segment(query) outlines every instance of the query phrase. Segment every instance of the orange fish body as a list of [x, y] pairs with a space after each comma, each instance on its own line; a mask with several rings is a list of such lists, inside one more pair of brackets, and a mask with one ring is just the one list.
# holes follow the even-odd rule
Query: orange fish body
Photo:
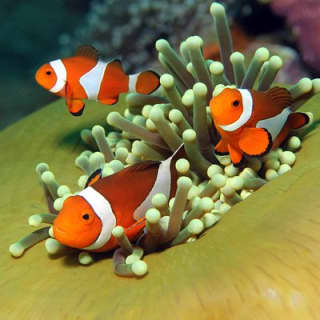
[[95, 100], [108, 105], [115, 104], [118, 100], [120, 94], [126, 92], [136, 92], [145, 94], [149, 94], [159, 87], [159, 77], [154, 71], [146, 71], [132, 75], [128, 75], [123, 71], [120, 60], [114, 60], [107, 62], [99, 58], [98, 53], [95, 49], [89, 46], [81, 46], [73, 57], [58, 59], [45, 64], [39, 68], [35, 76], [38, 83], [47, 90], [61, 97], [65, 97], [69, 112], [73, 115], [78, 116], [82, 114], [85, 105], [82, 100]]
[[259, 92], [254, 90], [225, 88], [219, 95], [212, 98], [210, 102], [210, 109], [213, 120], [221, 139], [215, 147], [216, 154], [220, 155], [229, 154], [234, 165], [241, 165], [244, 155], [254, 157], [263, 156], [272, 149], [278, 147], [285, 139], [288, 135], [291, 129], [297, 129], [307, 124], [310, 118], [305, 114], [297, 112], [293, 113], [290, 108], [292, 101], [289, 91], [283, 88], [276, 87], [264, 92]]
[[101, 252], [112, 250], [117, 247], [117, 240], [112, 236], [111, 232], [115, 226], [122, 226], [129, 240], [134, 241], [138, 238], [145, 226], [145, 213], [151, 206], [151, 200], [153, 195], [157, 193], [163, 193], [169, 197], [174, 196], [177, 186], [177, 173], [175, 167], [175, 163], [179, 155], [179, 148], [171, 157], [166, 160], [161, 162], [153, 161], [147, 161], [128, 167], [113, 175], [101, 178], [101, 170], [94, 173], [88, 180], [87, 187], [78, 194], [65, 200], [63, 207], [55, 220], [53, 227], [54, 237], [61, 243], [71, 247], [92, 251]]

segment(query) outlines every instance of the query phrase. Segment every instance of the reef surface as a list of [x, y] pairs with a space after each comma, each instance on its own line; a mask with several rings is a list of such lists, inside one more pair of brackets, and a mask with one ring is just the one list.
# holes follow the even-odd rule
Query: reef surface
[[318, 302], [320, 279], [318, 275], [320, 244], [320, 198], [318, 194], [320, 185], [320, 130], [316, 128], [320, 117], [320, 94], [311, 99], [303, 106], [302, 111], [312, 111], [315, 117], [313, 128], [304, 139], [294, 167], [291, 171], [267, 184], [247, 199], [233, 207], [213, 229], [207, 231], [198, 241], [170, 248], [162, 252], [145, 256], [150, 275], [141, 279], [118, 278], [112, 271], [111, 254], [87, 267], [78, 264], [76, 252], [54, 258], [46, 256], [43, 242], [25, 253], [22, 259], [13, 259], [8, 251], [8, 245], [31, 230], [26, 221], [30, 215], [48, 211], [34, 168], [39, 161], [49, 162], [59, 182], [74, 186], [78, 172], [73, 163], [74, 159], [84, 148], [80, 139], [80, 130], [96, 124], [104, 124], [107, 111], [116, 109], [88, 103], [86, 116], [79, 119], [66, 116], [64, 101], [60, 100], [33, 114], [3, 131], [0, 136], [2, 154], [0, 159], [3, 182], [0, 187], [1, 199], [0, 249], [3, 253], [0, 257], [0, 285], [1, 291], [0, 318], [11, 319], [164, 319], [282, 319], [315, 319], [320, 310]]

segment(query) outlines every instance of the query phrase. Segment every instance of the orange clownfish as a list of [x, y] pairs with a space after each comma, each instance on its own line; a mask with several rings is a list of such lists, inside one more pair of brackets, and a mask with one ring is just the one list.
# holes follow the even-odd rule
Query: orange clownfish
[[123, 71], [120, 60], [112, 60], [107, 62], [99, 58], [98, 50], [90, 46], [80, 46], [77, 50], [74, 56], [67, 58], [54, 60], [41, 66], [36, 73], [36, 81], [47, 90], [61, 97], [65, 97], [69, 112], [75, 116], [80, 116], [84, 109], [85, 105], [82, 99], [95, 100], [107, 105], [111, 105], [117, 102], [120, 93], [129, 92], [136, 92], [144, 94], [149, 94], [156, 90], [160, 84], [159, 77], [154, 71], [146, 71], [132, 75], [128, 75]]
[[272, 149], [278, 147], [285, 139], [288, 135], [290, 130], [300, 128], [307, 124], [310, 120], [307, 114], [291, 111], [290, 106], [292, 99], [288, 90], [284, 88], [275, 87], [267, 91], [259, 92], [254, 90], [225, 88], [221, 93], [211, 99], [210, 104], [211, 114], [216, 128], [221, 137], [221, 139], [215, 147], [215, 153], [219, 155], [229, 154], [234, 165], [241, 165], [244, 155], [254, 157], [263, 156]]
[[173, 197], [176, 191], [178, 175], [174, 165], [180, 156], [180, 152], [184, 150], [181, 146], [171, 157], [164, 161], [145, 161], [135, 165], [126, 168], [112, 175], [101, 178], [101, 170], [98, 170], [89, 177], [86, 188], [81, 191], [78, 195], [72, 196], [66, 199], [61, 210], [54, 222], [53, 229], [54, 237], [61, 243], [70, 247], [97, 252], [102, 252], [111, 250], [117, 247], [117, 240], [112, 235], [112, 231], [115, 226], [122, 226], [126, 234], [130, 241], [135, 241], [141, 235], [145, 225], [145, 213], [151, 206], [152, 197], [157, 193], [163, 193], [168, 197]]

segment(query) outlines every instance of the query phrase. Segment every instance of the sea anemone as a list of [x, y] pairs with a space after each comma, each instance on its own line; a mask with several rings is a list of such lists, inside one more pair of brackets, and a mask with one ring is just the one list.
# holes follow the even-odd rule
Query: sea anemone
[[[145, 160], [163, 160], [183, 143], [187, 157], [179, 160], [175, 166], [179, 174], [177, 193], [174, 198], [169, 199], [162, 194], [155, 195], [152, 200], [153, 207], [146, 212], [147, 227], [145, 235], [139, 240], [139, 246], [130, 243], [121, 227], [117, 226], [113, 232], [121, 247], [114, 252], [114, 269], [117, 274], [126, 276], [130, 275], [143, 276], [147, 271], [147, 266], [141, 259], [144, 254], [143, 250], [148, 253], [186, 242], [193, 242], [206, 230], [216, 224], [230, 208], [245, 199], [267, 182], [289, 171], [296, 160], [295, 152], [301, 148], [301, 131], [291, 136], [282, 147], [274, 150], [262, 158], [249, 159], [244, 167], [238, 168], [232, 164], [229, 156], [218, 156], [214, 154], [214, 146], [218, 141], [219, 137], [211, 119], [207, 105], [212, 97], [219, 93], [227, 86], [254, 89], [261, 91], [268, 90], [282, 65], [281, 59], [276, 56], [270, 57], [269, 52], [266, 48], [259, 48], [246, 68], [244, 56], [239, 52], [233, 52], [231, 38], [224, 7], [217, 3], [213, 3], [210, 10], [215, 22], [221, 57], [221, 62], [205, 60], [202, 54], [203, 40], [198, 36], [191, 36], [180, 44], [180, 56], [172, 48], [166, 40], [161, 39], [156, 42], [160, 64], [167, 71], [160, 78], [161, 90], [157, 95], [149, 96], [137, 94], [128, 94], [124, 99], [123, 115], [116, 110], [108, 114], [107, 123], [121, 131], [109, 131], [106, 136], [105, 129], [99, 125], [81, 131], [81, 139], [91, 148], [82, 152], [74, 163], [84, 172], [78, 181], [78, 186], [83, 189], [90, 174], [101, 167], [104, 177], [119, 171], [126, 166]], [[63, 201], [73, 194], [68, 186], [59, 185], [46, 163], [40, 163], [36, 169], [45, 193], [50, 213], [37, 214], [30, 217], [29, 224], [36, 227], [45, 222], [51, 224], [62, 207]], [[47, 251], [51, 254], [56, 254], [64, 247], [53, 238], [49, 227], [44, 227], [10, 246], [10, 251], [13, 256], [21, 256], [25, 250], [41, 240], [49, 238], [46, 242]], [[320, 80], [304, 78], [289, 89], [294, 102], [291, 107], [294, 111], [305, 101], [320, 90]], [[80, 264], [90, 264], [94, 259], [86, 252], [80, 252], [79, 257]]]
[[[293, 169], [287, 173], [265, 185], [245, 200], [236, 205], [209, 231], [201, 234], [197, 240], [185, 245], [174, 246], [160, 252], [147, 255], [144, 259], [151, 275], [140, 279], [120, 279], [111, 273], [112, 259], [101, 260], [88, 267], [79, 267], [75, 257], [80, 253], [69, 248], [66, 255], [44, 255], [41, 245], [36, 246], [21, 259], [13, 261], [9, 255], [1, 255], [1, 272], [0, 283], [3, 293], [0, 314], [7, 319], [55, 319], [59, 318], [84, 319], [187, 319], [281, 319], [289, 318], [309, 319], [316, 318], [319, 313], [318, 295], [319, 281], [319, 217], [320, 198], [318, 194], [320, 183], [319, 148], [320, 136], [318, 127], [320, 95], [306, 101], [299, 111], [312, 111], [316, 120], [304, 138]], [[51, 163], [51, 171], [70, 185], [72, 191], [80, 188], [73, 182], [78, 173], [71, 160], [77, 157], [83, 149], [79, 133], [82, 128], [90, 128], [95, 124], [105, 126], [105, 110], [103, 106], [88, 102], [89, 114], [76, 120], [67, 115], [63, 101], [59, 100], [1, 132], [2, 154], [0, 159], [3, 182], [1, 186], [1, 247], [4, 253], [10, 241], [28, 230], [22, 221], [29, 212], [42, 212], [43, 199], [39, 199], [39, 190], [31, 168], [40, 159]], [[128, 264], [141, 256], [141, 250], [133, 246], [133, 256]], [[86, 263], [93, 261], [85, 254], [81, 254], [81, 262]], [[144, 271], [145, 265], [139, 263], [137, 269]], [[120, 261], [119, 268], [129, 270]], [[119, 106], [109, 108], [115, 111]]]

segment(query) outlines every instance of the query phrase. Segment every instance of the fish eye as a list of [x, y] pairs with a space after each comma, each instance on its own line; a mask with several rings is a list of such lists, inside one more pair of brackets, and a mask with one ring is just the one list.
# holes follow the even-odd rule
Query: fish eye
[[232, 105], [236, 107], [239, 106], [240, 103], [239, 100], [235, 100], [235, 102], [234, 100], [232, 104], [234, 104]]
[[85, 220], [89, 220], [90, 216], [88, 213], [84, 213], [82, 216], [83, 219]]
[[49, 70], [47, 72], [46, 70], [46, 75], [51, 75], [52, 72]]

